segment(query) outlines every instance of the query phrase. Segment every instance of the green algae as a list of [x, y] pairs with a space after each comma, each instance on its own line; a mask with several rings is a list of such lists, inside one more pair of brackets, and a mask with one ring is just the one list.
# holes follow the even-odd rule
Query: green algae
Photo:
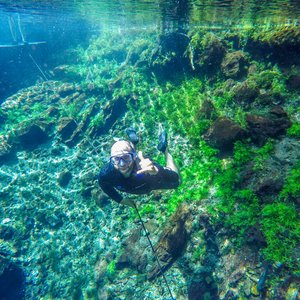
[[296, 199], [300, 197], [300, 188], [299, 184], [300, 176], [300, 163], [299, 160], [295, 167], [291, 170], [287, 177], [284, 185], [279, 195], [280, 199], [286, 201], [293, 199]]
[[267, 247], [263, 251], [266, 260], [284, 263], [291, 268], [297, 270], [299, 267], [299, 261], [296, 260], [293, 254], [294, 249], [300, 241], [300, 221], [294, 205], [285, 203], [278, 203], [268, 204], [263, 208], [261, 221], [262, 229], [267, 241]]
[[291, 127], [287, 130], [287, 134], [292, 137], [297, 138], [299, 139], [300, 137], [300, 124], [299, 122], [295, 122], [293, 123], [292, 123]]

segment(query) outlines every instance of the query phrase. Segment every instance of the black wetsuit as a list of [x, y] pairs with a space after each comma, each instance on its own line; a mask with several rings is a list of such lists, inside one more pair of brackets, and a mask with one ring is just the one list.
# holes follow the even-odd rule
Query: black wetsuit
[[153, 190], [162, 189], [173, 189], [179, 187], [179, 177], [177, 173], [168, 168], [165, 168], [155, 163], [153, 164], [158, 168], [158, 172], [156, 175], [144, 174], [136, 174], [137, 168], [136, 164], [131, 175], [127, 179], [117, 170], [114, 167], [110, 162], [100, 171], [98, 179], [99, 184], [103, 191], [110, 197], [117, 202], [121, 202], [123, 198], [121, 194], [117, 190], [128, 193], [133, 194], [146, 194]]

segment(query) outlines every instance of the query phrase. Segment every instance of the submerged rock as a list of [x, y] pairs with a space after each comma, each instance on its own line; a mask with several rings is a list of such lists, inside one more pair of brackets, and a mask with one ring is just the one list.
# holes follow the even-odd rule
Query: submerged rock
[[281, 164], [287, 167], [288, 170], [295, 165], [300, 158], [300, 144], [297, 140], [289, 138], [284, 138], [277, 143], [276, 143], [274, 151], [274, 155], [276, 159], [276, 160], [280, 161]]
[[277, 138], [283, 135], [286, 131], [286, 129], [290, 127], [291, 123], [286, 112], [279, 106], [275, 106], [270, 110], [269, 114], [265, 115], [261, 115], [249, 114], [246, 116], [247, 128], [251, 137], [253, 141], [259, 145], [263, 145], [267, 138]]
[[222, 155], [233, 150], [234, 143], [238, 140], [240, 140], [246, 136], [246, 131], [237, 124], [229, 119], [225, 118], [218, 118], [210, 128], [205, 136], [204, 136], [209, 145], [216, 148], [220, 150]]
[[13, 236], [15, 231], [13, 227], [12, 226], [4, 225], [0, 225], [0, 239], [7, 240], [13, 239], [12, 238]]
[[283, 185], [284, 181], [284, 173], [282, 169], [282, 165], [272, 158], [271, 158], [265, 162], [261, 170], [252, 171], [252, 174], [249, 187], [251, 189], [259, 196], [263, 199], [273, 198], [269, 196], [276, 195], [280, 191]]
[[58, 182], [61, 187], [66, 187], [72, 178], [72, 173], [70, 171], [66, 170], [65, 170], [60, 173], [58, 178]]
[[7, 261], [0, 256], [0, 263], [1, 267], [0, 272], [0, 293], [1, 299], [24, 299], [25, 293], [25, 273], [20, 267], [13, 263], [7, 263]]
[[192, 46], [189, 50], [190, 52], [190, 63], [193, 70], [199, 71], [202, 73], [204, 72], [210, 75], [215, 75], [215, 73], [219, 68], [226, 52], [226, 48], [224, 46], [222, 41], [215, 35], [211, 33], [207, 33], [204, 37], [197, 35], [191, 38], [191, 42]]
[[75, 86], [73, 84], [69, 83], [63, 83], [57, 90], [58, 94], [62, 97], [65, 97], [71, 95], [76, 92]]
[[13, 145], [11, 144], [10, 143], [7, 137], [3, 135], [0, 135], [0, 166], [4, 163], [8, 162], [9, 161], [14, 158], [15, 158], [15, 153]]
[[286, 83], [288, 88], [292, 90], [300, 91], [300, 75], [292, 75], [288, 78]]
[[[154, 247], [157, 256], [160, 262], [163, 272], [170, 268], [173, 263], [181, 254], [186, 245], [187, 240], [189, 235], [189, 232], [186, 227], [186, 222], [189, 216], [190, 212], [189, 207], [183, 203], [178, 209], [177, 211], [165, 228], [160, 236], [158, 243]], [[149, 280], [153, 280], [162, 273], [156, 263], [150, 272], [149, 271], [148, 278]]]
[[224, 58], [221, 65], [222, 70], [223, 74], [227, 77], [238, 79], [246, 75], [247, 71], [248, 63], [245, 53], [241, 51], [234, 51], [236, 52], [227, 53]]
[[59, 134], [61, 138], [64, 142], [70, 138], [76, 129], [77, 128], [77, 124], [74, 119], [70, 118], [62, 118], [59, 123], [57, 131]]
[[118, 259], [116, 265], [117, 269], [122, 269], [126, 267], [136, 268], [139, 272], [144, 272], [146, 268], [147, 262], [147, 257], [145, 253], [144, 255], [145, 246], [142, 246], [141, 239], [143, 235], [143, 234], [140, 228], [139, 229], [135, 229], [131, 231], [131, 233], [128, 238], [124, 241], [123, 246], [124, 246], [124, 250], [120, 257]]
[[207, 65], [207, 67], [219, 67], [223, 59], [226, 52], [226, 50], [222, 42], [218, 37], [211, 33], [210, 33], [205, 36], [205, 48], [202, 55], [201, 54], [202, 58], [201, 60], [203, 64]]
[[[297, 141], [289, 138], [285, 138], [275, 143], [274, 150], [259, 166], [255, 166], [253, 162], [251, 162], [243, 168], [243, 170], [240, 174], [240, 178], [241, 182], [240, 187], [243, 188], [250, 189], [256, 193], [262, 202], [269, 203], [279, 196], [278, 195], [281, 190], [289, 172], [296, 164], [300, 157], [300, 146]], [[264, 243], [264, 240], [259, 237], [260, 235], [259, 230], [252, 228], [249, 232], [250, 238], [255, 240], [258, 244]]]
[[299, 47], [300, 45], [300, 33], [299, 28], [290, 26], [284, 26], [274, 30], [269, 30], [271, 31], [267, 32], [264, 31], [257, 35], [256, 40], [257, 41], [258, 41], [262, 44], [266, 44], [271, 47], [281, 48], [281, 50], [285, 50], [282, 48], [288, 48]]
[[217, 117], [217, 113], [213, 103], [209, 100], [204, 100], [202, 104], [197, 117], [200, 119], [214, 119]]
[[99, 124], [99, 126], [93, 126], [89, 134], [90, 135], [94, 137], [99, 136], [108, 132], [109, 130], [117, 120], [123, 116], [127, 110], [127, 103], [128, 99], [122, 97], [118, 97], [118, 98], [112, 100], [107, 103], [103, 109], [103, 123]]
[[150, 65], [152, 70], [155, 74], [164, 78], [169, 78], [173, 76], [184, 69], [188, 67], [188, 60], [184, 55], [187, 47], [189, 43], [189, 39], [187, 35], [183, 33], [179, 32], [171, 32], [161, 35], [159, 38], [159, 45], [152, 53], [150, 60]]
[[47, 134], [39, 125], [35, 124], [30, 124], [18, 130], [16, 139], [17, 141], [23, 149], [33, 149], [38, 146], [46, 142], [49, 138]]
[[193, 280], [188, 289], [188, 300], [197, 300], [214, 299], [214, 296], [217, 296], [217, 287], [210, 284], [210, 282], [208, 282], [205, 280], [201, 280], [197, 281]]
[[231, 91], [233, 93], [235, 102], [239, 103], [237, 104], [242, 104], [247, 105], [251, 104], [259, 94], [259, 90], [257, 86], [253, 83], [247, 81], [243, 81], [245, 82], [239, 83], [232, 88]]

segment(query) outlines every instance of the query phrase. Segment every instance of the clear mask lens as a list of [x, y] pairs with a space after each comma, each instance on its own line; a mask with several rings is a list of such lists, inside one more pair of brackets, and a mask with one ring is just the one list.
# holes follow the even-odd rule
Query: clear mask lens
[[122, 161], [124, 164], [128, 164], [132, 162], [133, 158], [133, 154], [131, 153], [127, 153], [125, 154], [124, 154], [120, 156], [112, 156], [111, 158], [111, 162], [115, 165], [120, 165]]

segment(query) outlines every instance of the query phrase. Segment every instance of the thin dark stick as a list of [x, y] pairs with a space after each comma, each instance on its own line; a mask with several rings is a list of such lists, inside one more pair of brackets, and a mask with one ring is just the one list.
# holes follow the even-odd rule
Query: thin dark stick
[[137, 207], [135, 203], [134, 206], [137, 213], [143, 228], [145, 232], [146, 236], [148, 240], [154, 256], [156, 260], [161, 273], [163, 277], [170, 295], [172, 300], [176, 300], [175, 299], [173, 296], [166, 278], [162, 270], [162, 268], [158, 258], [156, 254], [152, 243], [150, 239], [147, 231], [141, 217]]

